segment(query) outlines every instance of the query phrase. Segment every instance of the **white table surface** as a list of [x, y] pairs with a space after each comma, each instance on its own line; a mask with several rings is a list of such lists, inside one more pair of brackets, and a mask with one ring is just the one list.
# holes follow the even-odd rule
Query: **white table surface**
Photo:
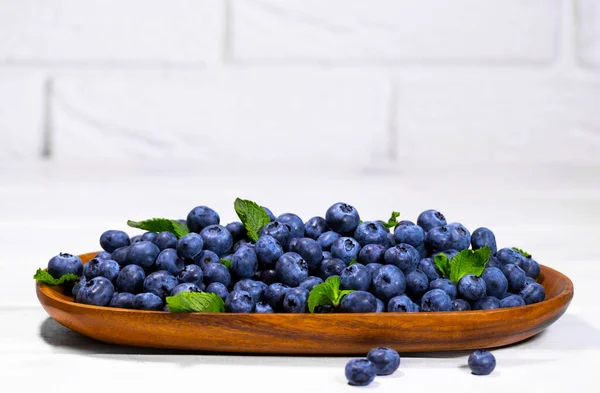
[[117, 346], [93, 341], [62, 326], [49, 318], [36, 299], [32, 275], [37, 267], [46, 266], [48, 259], [59, 252], [81, 253], [98, 249], [98, 237], [106, 228], [127, 229], [124, 221], [154, 216], [185, 217], [190, 208], [204, 203], [220, 212], [223, 223], [235, 220], [232, 203], [236, 196], [253, 199], [279, 213], [295, 211], [304, 219], [323, 214], [330, 204], [342, 200], [357, 206], [363, 218], [386, 219], [392, 210], [401, 210], [403, 219], [414, 219], [425, 208], [438, 208], [452, 221], [460, 221], [472, 230], [480, 225], [494, 229], [500, 247], [518, 246], [532, 253], [537, 260], [566, 274], [575, 283], [575, 298], [563, 317], [537, 337], [510, 347], [494, 350], [498, 368], [488, 377], [471, 376], [466, 367], [468, 353], [403, 354], [400, 370], [390, 377], [378, 377], [367, 389], [379, 391], [429, 392], [433, 391], [532, 392], [597, 391], [595, 378], [600, 359], [600, 308], [597, 300], [600, 283], [600, 251], [597, 245], [600, 238], [600, 172], [595, 168], [547, 168], [525, 171], [514, 168], [475, 171], [461, 177], [445, 172], [446, 168], [428, 171], [363, 171], [345, 167], [282, 172], [272, 168], [260, 170], [250, 167], [213, 174], [205, 167], [174, 171], [160, 166], [74, 165], [44, 163], [18, 167], [0, 167], [0, 387], [63, 392], [67, 389], [89, 392], [126, 391], [144, 392], [184, 390], [202, 392], [257, 391], [265, 392], [356, 391], [346, 384], [343, 368], [349, 357], [297, 357], [188, 353]]

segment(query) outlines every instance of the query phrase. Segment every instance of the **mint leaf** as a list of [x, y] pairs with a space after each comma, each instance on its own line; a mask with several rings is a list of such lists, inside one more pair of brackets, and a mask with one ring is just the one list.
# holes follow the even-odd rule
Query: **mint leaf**
[[445, 253], [438, 253], [433, 258], [436, 265], [445, 278], [449, 278], [450, 276], [451, 266], [450, 261]]
[[221, 258], [220, 261], [220, 262], [224, 265], [229, 269], [230, 269], [232, 261], [230, 260]]
[[348, 265], [349, 266], [351, 266], [358, 263], [356, 259], [353, 258]]
[[128, 220], [127, 223], [130, 227], [141, 229], [152, 232], [170, 232], [174, 234], [179, 238], [180, 238], [190, 233], [188, 227], [184, 224], [178, 221], [164, 218], [153, 218], [147, 220], [136, 222], [137, 221]]
[[340, 284], [339, 276], [330, 276], [325, 282], [316, 286], [310, 291], [308, 299], [308, 308], [312, 314], [317, 306], [328, 305], [338, 306], [342, 298], [349, 293], [353, 292], [355, 290], [342, 290], [341, 292], [339, 288]]
[[391, 214], [391, 216], [388, 220], [387, 222], [383, 222], [383, 226], [388, 230], [394, 228], [397, 224], [397, 219], [400, 215], [400, 212], [393, 211]]
[[488, 245], [475, 251], [467, 249], [459, 252], [450, 262], [450, 273], [449, 277], [452, 282], [456, 283], [464, 276], [468, 274], [472, 274], [476, 276], [480, 276], [485, 268], [491, 255], [491, 250]]
[[38, 281], [45, 284], [50, 285], [60, 285], [66, 282], [71, 282], [80, 280], [80, 277], [74, 274], [66, 274], [57, 279], [52, 276], [47, 270], [38, 269], [34, 275], [33, 278]]
[[250, 238], [254, 241], [258, 240], [260, 231], [264, 226], [270, 222], [269, 216], [263, 208], [254, 202], [237, 198], [234, 203], [234, 208], [240, 220], [244, 225]]
[[224, 302], [218, 295], [208, 292], [181, 292], [174, 296], [170, 296], [166, 297], [166, 302], [171, 312], [179, 313], [184, 312], [214, 312], [212, 313], [224, 312]]
[[521, 249], [516, 247], [512, 247], [512, 249], [518, 252], [522, 255], [527, 258], [531, 258], [531, 254]]

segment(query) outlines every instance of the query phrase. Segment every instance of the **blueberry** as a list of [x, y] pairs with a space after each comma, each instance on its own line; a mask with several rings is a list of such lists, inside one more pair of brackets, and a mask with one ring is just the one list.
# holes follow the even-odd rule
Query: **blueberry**
[[536, 283], [536, 279], [535, 281], [534, 279], [530, 277], [526, 277], [525, 279], [525, 283], [524, 286], [525, 286], [532, 283]]
[[130, 309], [134, 309], [134, 303], [135, 295], [131, 293], [123, 292], [115, 292], [112, 297], [108, 306], [112, 307]]
[[155, 232], [145, 232], [141, 237], [141, 241], [147, 241], [154, 242], [155, 237], [156, 239], [157, 233]]
[[528, 305], [536, 303], [541, 302], [545, 299], [545, 292], [544, 287], [537, 283], [533, 283], [525, 286], [519, 293], [522, 298], [523, 298], [524, 302]]
[[292, 213], [285, 213], [276, 218], [278, 222], [289, 225], [290, 229], [291, 238], [300, 238], [304, 237], [304, 223], [300, 217]]
[[[220, 263], [220, 259], [218, 255], [212, 251], [208, 250], [202, 250], [194, 259], [194, 263], [200, 267], [202, 269], [203, 269], [210, 263]], [[227, 260], [227, 257], [223, 258]]]
[[453, 230], [447, 226], [433, 227], [431, 230], [427, 232], [425, 241], [426, 247], [430, 250], [444, 251], [452, 248], [453, 244]]
[[87, 280], [86, 280], [85, 276], [81, 276], [80, 280], [73, 286], [72, 290], [72, 294], [74, 298], [76, 298], [78, 291], [85, 285]]
[[452, 300], [452, 311], [467, 311], [471, 310], [471, 308], [470, 303], [463, 299], [456, 299]]
[[283, 255], [283, 250], [281, 246], [275, 238], [269, 235], [262, 235], [256, 243], [255, 248], [256, 255], [259, 263], [264, 266], [269, 266], [275, 264], [278, 259]]
[[387, 306], [387, 312], [419, 312], [418, 307], [407, 295], [403, 294], [403, 295], [396, 296], [390, 299]]
[[397, 351], [390, 348], [382, 347], [371, 349], [367, 355], [367, 359], [372, 362], [375, 366], [377, 375], [389, 375], [396, 371], [400, 364], [400, 356]]
[[427, 250], [424, 244], [422, 245], [416, 246], [415, 248], [419, 253], [419, 254], [422, 259], [426, 257], [427, 257]]
[[274, 313], [274, 311], [272, 307], [267, 303], [261, 302], [257, 303], [256, 302], [255, 311], [257, 313], [263, 314], [268, 313]]
[[219, 282], [213, 282], [206, 287], [205, 291], [210, 293], [214, 293], [220, 297], [225, 301], [229, 293], [226, 286]]
[[372, 273], [372, 281], [371, 285], [372, 291], [376, 296], [384, 301], [388, 301], [394, 297], [403, 294], [405, 290], [406, 284], [404, 275], [400, 269], [393, 265], [384, 265]]
[[383, 263], [384, 259], [384, 256], [386, 249], [383, 245], [379, 244], [369, 244], [363, 247], [362, 247], [359, 253], [358, 258], [358, 262], [364, 265], [372, 263]]
[[283, 300], [286, 294], [290, 287], [284, 284], [280, 283], [276, 283], [269, 285], [264, 294], [264, 298], [267, 303], [270, 304], [273, 309], [278, 312], [283, 311]]
[[384, 255], [384, 260], [386, 264], [394, 265], [400, 269], [404, 272], [407, 272], [415, 269], [421, 259], [419, 253], [413, 246], [406, 244], [401, 243], [387, 250]]
[[323, 257], [321, 248], [317, 241], [313, 239], [309, 238], [298, 238], [294, 246], [293, 250], [290, 245], [290, 251], [298, 253], [307, 263], [310, 268], [314, 268], [318, 266], [321, 262]]
[[416, 269], [406, 274], [405, 278], [406, 286], [406, 293], [413, 298], [416, 299], [420, 298], [427, 291], [429, 287], [429, 280], [426, 274], [420, 270]]
[[530, 258], [525, 258], [522, 262], [520, 266], [522, 270], [526, 273], [527, 278], [531, 278], [535, 280], [539, 277], [540, 273], [540, 265], [534, 260]]
[[473, 250], [477, 250], [477, 249], [485, 247], [486, 245], [490, 247], [492, 253], [497, 253], [497, 247], [494, 233], [490, 229], [483, 227], [481, 227], [474, 230], [471, 236], [471, 245]]
[[487, 265], [485, 266], [489, 268], [493, 267], [498, 268], [502, 270], [503, 264], [496, 258], [496, 254], [492, 254], [489, 259]]
[[501, 307], [499, 299], [493, 296], [487, 296], [489, 297], [482, 298], [474, 302], [473, 305], [472, 309], [475, 310], [485, 310], [496, 309]]
[[451, 280], [444, 278], [440, 278], [435, 280], [430, 283], [430, 289], [440, 289], [444, 291], [448, 294], [451, 299], [455, 299], [457, 295], [457, 286]]
[[135, 264], [147, 269], [151, 267], [155, 262], [161, 250], [153, 243], [149, 241], [141, 241], [130, 246], [127, 253], [126, 264]]
[[305, 236], [317, 240], [320, 235], [329, 230], [326, 221], [323, 217], [316, 216], [308, 220], [305, 224]]
[[335, 258], [328, 259], [324, 259], [321, 264], [319, 268], [321, 274], [321, 278], [324, 279], [334, 275], [340, 275], [342, 271], [346, 268], [346, 264], [342, 260]]
[[266, 269], [261, 271], [259, 277], [259, 279], [263, 282], [268, 285], [275, 283], [279, 280], [278, 279], [277, 273], [275, 269], [271, 268], [272, 269]]
[[192, 232], [182, 237], [177, 241], [176, 248], [178, 256], [185, 261], [192, 261], [202, 251], [204, 244], [202, 237], [198, 234]]
[[402, 221], [394, 228], [394, 238], [396, 243], [398, 244], [402, 243], [409, 244], [416, 248], [424, 246], [425, 238], [425, 233], [423, 229], [419, 226], [409, 221]]
[[306, 312], [307, 308], [308, 291], [302, 288], [291, 288], [288, 290], [286, 292], [283, 299], [283, 311], [289, 313], [302, 313]]
[[445, 226], [447, 223], [445, 218], [443, 214], [435, 210], [431, 209], [423, 212], [419, 215], [417, 221], [417, 225], [423, 229], [425, 233], [429, 232], [432, 228], [437, 227]]
[[174, 287], [179, 284], [177, 279], [172, 274], [164, 270], [160, 270], [155, 272], [148, 275], [144, 281], [143, 288], [144, 292], [150, 292], [164, 299], [165, 297], [169, 295]]
[[375, 296], [369, 292], [360, 290], [359, 290], [349, 293], [343, 297], [340, 303], [340, 309], [342, 312], [353, 313], [363, 313], [376, 312], [377, 306], [377, 302]]
[[261, 206], [267, 214], [268, 215], [271, 222], [276, 220], [276, 218], [275, 216], [269, 208], [262, 206]]
[[255, 307], [255, 302], [251, 294], [246, 291], [240, 290], [232, 290], [228, 295], [225, 302], [225, 308], [228, 312], [239, 313], [250, 313], [254, 311]]
[[186, 266], [178, 273], [177, 278], [179, 283], [192, 283], [199, 286], [203, 283], [203, 272], [199, 265], [191, 264]]
[[373, 382], [377, 372], [376, 366], [370, 361], [366, 359], [352, 359], [345, 365], [345, 375], [350, 385], [361, 386], [366, 386]]
[[488, 267], [482, 272], [481, 278], [485, 281], [486, 285], [486, 292], [488, 296], [500, 297], [507, 291], [508, 287], [508, 281], [503, 273], [500, 269], [493, 267]]
[[486, 295], [486, 284], [484, 280], [480, 277], [471, 274], [467, 274], [460, 279], [457, 286], [458, 295], [462, 298], [471, 302], [484, 298]]
[[468, 359], [468, 365], [473, 375], [489, 375], [495, 369], [496, 363], [495, 357], [489, 352], [485, 350], [477, 350], [470, 355]]
[[163, 250], [158, 256], [155, 263], [157, 270], [165, 270], [175, 276], [179, 274], [183, 270], [185, 266], [184, 261], [180, 259], [176, 250], [171, 248]]
[[242, 223], [238, 221], [234, 221], [226, 225], [225, 227], [230, 233], [232, 237], [234, 243], [246, 238], [247, 234], [247, 231], [245, 227]]
[[153, 243], [157, 245], [161, 251], [169, 248], [174, 249], [176, 248], [178, 240], [176, 236], [170, 232], [164, 231], [158, 233], [156, 237], [154, 238]]
[[112, 259], [111, 257], [111, 253], [109, 253], [105, 251], [101, 251], [96, 254], [94, 258], [101, 259]]
[[231, 251], [234, 253], [237, 251], [241, 248], [246, 246], [251, 248], [254, 249], [255, 249], [255, 244], [245, 239], [241, 239], [233, 245], [233, 247]]
[[162, 298], [153, 293], [144, 292], [139, 294], [135, 295], [134, 302], [134, 308], [140, 310], [152, 310], [157, 311], [162, 310], [165, 306]]
[[196, 284], [192, 283], [183, 283], [177, 285], [171, 290], [170, 295], [171, 296], [175, 296], [180, 293], [183, 292], [202, 292], [201, 290]]
[[52, 257], [48, 263], [48, 272], [51, 276], [55, 278], [59, 278], [66, 274], [74, 274], [80, 277], [83, 273], [83, 266], [82, 262], [80, 258], [74, 255], [66, 253], [60, 253], [59, 255]]
[[433, 258], [425, 258], [420, 260], [416, 268], [420, 270], [427, 276], [429, 281], [433, 281], [441, 277], [441, 273], [434, 262]]
[[102, 248], [106, 251], [111, 253], [118, 248], [127, 246], [131, 245], [129, 236], [125, 232], [118, 230], [108, 230], [103, 233], [100, 238], [100, 244]]
[[83, 272], [87, 280], [100, 276], [104, 277], [108, 279], [114, 283], [120, 271], [120, 266], [116, 261], [108, 259], [98, 259], [94, 258], [87, 263], [84, 267]]
[[191, 232], [200, 233], [203, 229], [212, 225], [218, 225], [220, 222], [220, 218], [218, 214], [212, 209], [208, 207], [204, 206], [198, 206], [190, 211], [187, 217], [187, 226]]
[[122, 247], [117, 249], [111, 253], [111, 255], [109, 259], [115, 260], [121, 267], [128, 265], [127, 259], [130, 246], [125, 246], [127, 247]]
[[379, 244], [384, 246], [388, 244], [388, 236], [389, 232], [381, 223], [377, 222], [370, 221], [366, 221], [359, 224], [354, 233], [354, 237], [359, 243], [363, 247], [368, 244]]
[[230, 233], [223, 226], [217, 225], [211, 225], [204, 228], [200, 233], [203, 239], [204, 243], [204, 249], [210, 250], [214, 252], [220, 256], [226, 255], [231, 249], [233, 244], [233, 240]]
[[361, 247], [358, 242], [354, 239], [350, 237], [341, 237], [333, 243], [331, 249], [331, 253], [334, 258], [340, 259], [348, 265], [353, 259], [357, 259]]
[[116, 279], [116, 286], [117, 290], [134, 294], [140, 293], [143, 289], [143, 283], [146, 277], [144, 269], [137, 265], [127, 265], [121, 269]]
[[371, 273], [372, 274], [378, 269], [383, 266], [382, 264], [378, 263], [370, 263], [366, 265], [366, 267]]
[[321, 278], [313, 276], [309, 276], [309, 277], [301, 282], [298, 286], [299, 287], [304, 289], [310, 292], [315, 286], [320, 284], [324, 282]]
[[376, 312], [385, 312], [386, 310], [386, 305], [381, 299], [377, 298], [376, 299], [377, 305]]
[[302, 281], [308, 277], [308, 265], [297, 253], [289, 252], [282, 255], [278, 260], [275, 267], [280, 281], [285, 284], [294, 287], [298, 285]]
[[235, 252], [232, 259], [230, 268], [232, 273], [241, 278], [249, 278], [254, 276], [258, 269], [258, 262], [257, 257], [255, 251], [251, 247], [243, 246]]
[[207, 286], [214, 282], [219, 282], [228, 287], [231, 281], [231, 276], [229, 271], [224, 265], [219, 262], [215, 263], [210, 263], [206, 265], [203, 271], [204, 278], [204, 282]]
[[348, 204], [339, 202], [333, 205], [326, 211], [326, 221], [328, 225], [332, 230], [341, 234], [350, 234], [354, 232], [358, 226], [360, 221], [360, 217], [356, 209], [352, 206]]
[[524, 271], [519, 267], [513, 264], [507, 264], [502, 267], [502, 270], [508, 281], [508, 286], [509, 292], [513, 293], [517, 293], [524, 287], [525, 283], [526, 275]]
[[458, 251], [453, 249], [450, 249], [442, 251], [433, 250], [432, 255], [432, 257], [439, 254], [444, 254], [450, 260], [452, 260], [458, 253]]
[[451, 230], [452, 236], [452, 243], [450, 248], [459, 251], [470, 248], [471, 236], [469, 231], [462, 224], [458, 223], [451, 223], [446, 226]]
[[322, 254], [322, 259], [329, 259], [333, 258], [330, 252], [328, 251], [323, 251]]
[[511, 248], [503, 248], [498, 250], [496, 254], [496, 258], [504, 265], [509, 264], [513, 264], [517, 266], [520, 266], [522, 262], [527, 258], [521, 254], [517, 251]]
[[344, 290], [349, 289], [361, 291], [367, 291], [371, 284], [372, 276], [370, 271], [363, 265], [357, 263], [347, 267], [343, 269], [340, 275], [340, 288]]
[[291, 228], [289, 225], [282, 223], [278, 221], [273, 221], [262, 228], [260, 233], [261, 237], [265, 235], [271, 236], [280, 244], [282, 248], [286, 249], [291, 238]]
[[336, 313], [337, 311], [334, 305], [319, 305], [314, 308], [314, 313]]
[[526, 305], [525, 302], [521, 296], [514, 294], [512, 294], [500, 300], [500, 307], [503, 308], [508, 308], [524, 306]]
[[248, 292], [252, 297], [255, 303], [260, 301], [264, 298], [264, 293], [268, 287], [264, 282], [248, 279], [243, 279], [234, 284], [233, 290], [244, 291]]
[[104, 277], [99, 276], [86, 281], [85, 284], [81, 286], [76, 296], [76, 301], [79, 303], [100, 306], [107, 306], [110, 302], [115, 291], [114, 287], [111, 281]]
[[137, 235], [130, 238], [130, 244], [133, 244], [138, 242], [142, 240], [142, 235]]
[[326, 232], [325, 232], [318, 237], [317, 241], [323, 250], [326, 251], [330, 250], [334, 242], [342, 236], [336, 232], [330, 231]]
[[427, 312], [452, 311], [452, 301], [450, 297], [446, 292], [441, 289], [431, 289], [430, 291], [426, 292], [423, 296], [421, 300], [421, 307], [422, 311]]

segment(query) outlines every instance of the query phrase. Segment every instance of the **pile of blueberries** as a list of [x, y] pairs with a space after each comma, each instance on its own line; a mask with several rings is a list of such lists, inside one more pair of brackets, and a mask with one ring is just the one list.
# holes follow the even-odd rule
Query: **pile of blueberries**
[[[541, 268], [534, 259], [512, 248], [497, 249], [495, 237], [492, 231], [484, 227], [475, 229], [472, 234], [460, 223], [447, 223], [445, 216], [436, 210], [426, 210], [419, 215], [416, 223], [401, 220], [392, 230], [382, 221], [362, 221], [357, 210], [347, 203], [337, 203], [328, 208], [324, 217], [313, 217], [305, 222], [297, 215], [290, 213], [275, 216], [268, 208], [264, 208], [271, 221], [261, 229], [257, 242], [251, 242], [243, 223], [234, 221], [222, 227], [218, 213], [206, 206], [194, 207], [183, 221], [191, 232], [179, 239], [171, 232], [148, 232], [130, 238], [124, 231], [108, 230], [100, 236], [102, 250], [84, 267], [78, 257], [63, 253], [50, 259], [48, 272], [56, 278], [69, 272], [83, 277], [72, 290], [76, 302], [102, 306], [168, 311], [164, 298], [183, 292], [212, 292], [224, 299], [226, 311], [239, 313], [308, 312], [307, 301], [311, 289], [333, 275], [339, 276], [341, 289], [355, 290], [342, 298], [339, 307], [324, 305], [316, 307], [315, 312], [396, 312], [484, 310], [527, 305], [545, 300], [544, 288], [536, 282]], [[455, 283], [442, 276], [433, 259], [436, 254], [443, 253], [450, 259], [462, 250], [470, 248], [475, 250], [489, 245], [492, 254], [481, 276], [467, 275]], [[229, 268], [222, 260], [231, 261]]]

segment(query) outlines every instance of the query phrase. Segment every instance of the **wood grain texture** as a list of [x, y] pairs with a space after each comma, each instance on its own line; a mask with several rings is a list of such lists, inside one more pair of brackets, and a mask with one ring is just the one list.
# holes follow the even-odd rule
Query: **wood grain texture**
[[[515, 343], [536, 335], [562, 316], [571, 302], [574, 292], [573, 284], [569, 278], [543, 265], [539, 281], [544, 287], [548, 298], [543, 302], [523, 307], [482, 311], [448, 312], [333, 314], [244, 314], [222, 313], [175, 313], [108, 308], [74, 303], [72, 297], [64, 294], [61, 286], [53, 287], [35, 283], [38, 299], [50, 316], [63, 325], [82, 334], [104, 342], [132, 346], [224, 352], [284, 354], [365, 354], [375, 346], [389, 346], [401, 352], [424, 352], [462, 350], [497, 347]], [[96, 253], [80, 255], [85, 263]]]

